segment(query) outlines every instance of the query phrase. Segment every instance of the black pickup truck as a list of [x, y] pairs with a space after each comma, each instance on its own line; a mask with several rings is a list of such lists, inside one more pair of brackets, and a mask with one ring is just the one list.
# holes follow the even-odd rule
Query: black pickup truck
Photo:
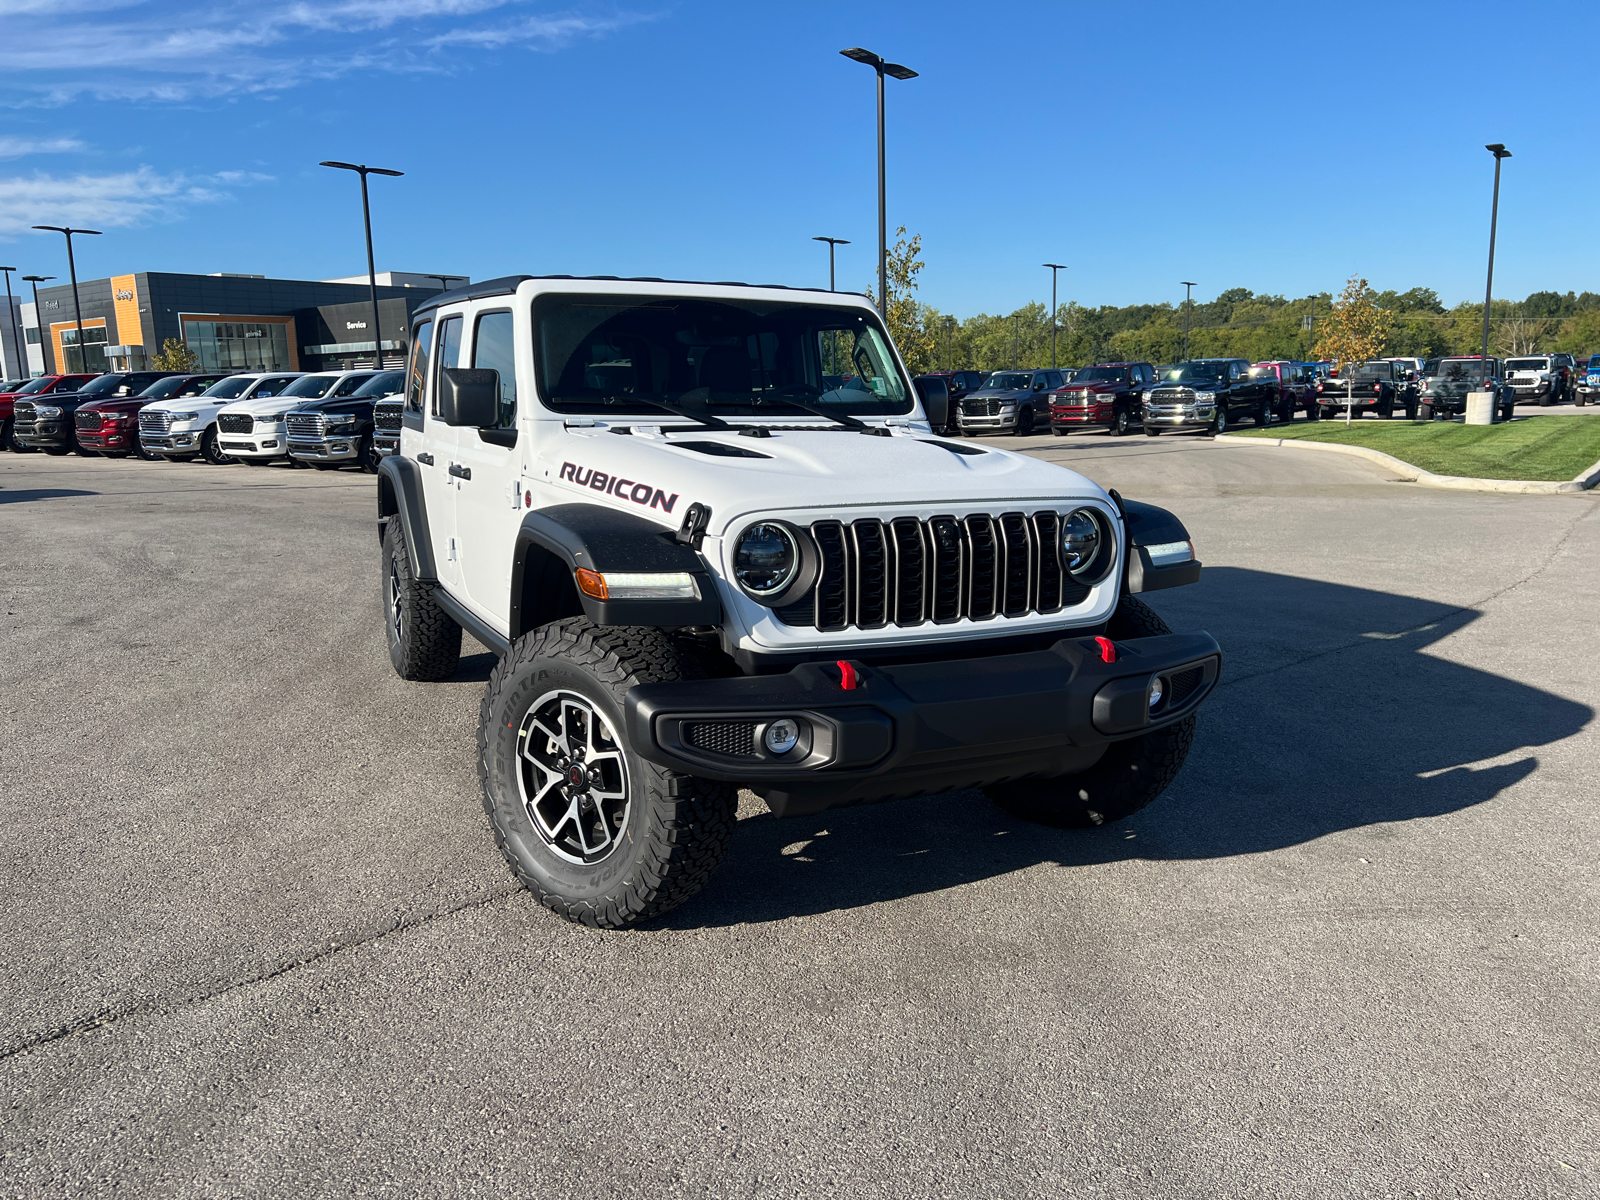
[[1235, 421], [1250, 417], [1258, 426], [1270, 425], [1279, 397], [1278, 381], [1274, 376], [1251, 373], [1251, 363], [1245, 359], [1202, 359], [1187, 361], [1168, 371], [1159, 384], [1143, 393], [1143, 424], [1146, 434], [1153, 437], [1165, 430], [1208, 429], [1213, 435], [1225, 432]]
[[1376, 360], [1368, 362], [1343, 364], [1339, 375], [1317, 380], [1315, 401], [1308, 405], [1308, 418], [1315, 420], [1319, 415], [1330, 419], [1341, 415], [1348, 406], [1354, 417], [1370, 412], [1383, 419], [1390, 419], [1397, 408], [1402, 409], [1408, 419], [1416, 419], [1418, 404], [1418, 389], [1411, 372], [1391, 360]]

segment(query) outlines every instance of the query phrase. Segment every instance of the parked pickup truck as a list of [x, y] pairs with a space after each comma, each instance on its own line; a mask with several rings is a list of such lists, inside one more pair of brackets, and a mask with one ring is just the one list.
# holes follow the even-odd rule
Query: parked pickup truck
[[1049, 421], [1049, 393], [1063, 385], [1064, 379], [1058, 370], [1035, 369], [997, 371], [954, 406], [959, 430], [964, 436], [976, 436], [982, 433], [1010, 433], [1025, 437]]
[[[17, 440], [14, 422], [16, 400], [27, 398], [71, 394], [95, 378], [92, 373], [44, 375], [24, 382], [14, 391], [0, 393], [0, 446], [16, 453], [31, 452], [32, 448]], [[49, 400], [40, 399], [41, 403], [50, 404]]]
[[1206, 428], [1213, 436], [1225, 432], [1234, 420], [1248, 417], [1261, 427], [1269, 425], [1279, 398], [1276, 377], [1252, 375], [1248, 359], [1203, 359], [1184, 362], [1168, 372], [1161, 383], [1143, 393], [1144, 429], [1149, 437], [1164, 431]]
[[[95, 455], [100, 448], [80, 439], [78, 417], [79, 409], [103, 401], [134, 397], [159, 380], [176, 373], [161, 371], [143, 371], [127, 373], [106, 373], [94, 378], [74, 392], [57, 391], [45, 398], [22, 398], [17, 403], [15, 413], [15, 432], [18, 442], [57, 456], [71, 451], [87, 456]], [[98, 434], [103, 426], [100, 413], [91, 408], [85, 413], [84, 430]], [[130, 442], [125, 449], [129, 451], [133, 448]]]
[[159, 455], [144, 453], [138, 442], [137, 415], [144, 407], [160, 401], [201, 395], [224, 376], [220, 374], [197, 375], [169, 374], [161, 377], [137, 394], [105, 398], [78, 406], [75, 416], [76, 437], [80, 446], [112, 458], [125, 457], [131, 454], [158, 460]]
[[1076, 429], [1106, 429], [1114, 436], [1123, 436], [1143, 420], [1141, 393], [1156, 382], [1155, 366], [1145, 361], [1097, 364], [1078, 369], [1067, 383], [1050, 394], [1050, 427], [1055, 435], [1062, 436]]
[[1417, 391], [1411, 372], [1390, 360], [1375, 360], [1368, 362], [1342, 364], [1338, 375], [1316, 381], [1316, 413], [1308, 409], [1310, 419], [1338, 417], [1349, 408], [1354, 417], [1370, 413], [1384, 419], [1390, 419], [1397, 408], [1402, 409], [1408, 419], [1415, 419], [1418, 407]]
[[249, 466], [267, 465], [274, 460], [290, 461], [285, 419], [288, 412], [314, 400], [346, 398], [371, 379], [377, 372], [367, 371], [334, 371], [309, 373], [296, 378], [279, 393], [264, 392], [229, 404], [217, 413], [217, 422], [222, 450], [231, 457]]
[[343, 395], [330, 394], [320, 399], [301, 403], [284, 414], [290, 456], [297, 461], [307, 462], [320, 469], [332, 469], [344, 464], [356, 465], [367, 471], [375, 471], [380, 457], [375, 448], [374, 407], [375, 400], [398, 394], [403, 388], [404, 372], [399, 369], [376, 373], [353, 391]]
[[380, 458], [398, 452], [401, 436], [404, 400], [402, 396], [392, 396], [375, 402], [373, 406], [373, 452]]
[[253, 372], [230, 375], [220, 380], [200, 396], [189, 399], [162, 400], [147, 406], [139, 411], [140, 446], [145, 451], [175, 461], [191, 461], [198, 455], [211, 466], [233, 462], [221, 445], [216, 418], [219, 411], [234, 401], [279, 395], [301, 372]]

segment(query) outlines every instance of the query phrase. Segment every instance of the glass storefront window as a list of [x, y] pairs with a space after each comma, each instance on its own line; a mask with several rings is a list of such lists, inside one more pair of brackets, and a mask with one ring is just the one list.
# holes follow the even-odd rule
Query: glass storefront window
[[293, 369], [290, 359], [287, 324], [280, 322], [184, 320], [183, 325], [184, 342], [199, 357], [202, 371], [264, 371]]
[[61, 331], [61, 342], [66, 373], [104, 372], [108, 369], [108, 362], [101, 348], [107, 343], [107, 328], [102, 327], [84, 327], [83, 332], [84, 346], [78, 346], [78, 331], [76, 327]]

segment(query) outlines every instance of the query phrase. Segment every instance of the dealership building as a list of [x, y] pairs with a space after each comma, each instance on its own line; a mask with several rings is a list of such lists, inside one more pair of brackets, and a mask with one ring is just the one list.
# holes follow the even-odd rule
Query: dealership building
[[77, 291], [82, 323], [81, 346], [71, 284], [39, 287], [37, 310], [31, 292], [21, 307], [29, 374], [144, 369], [169, 338], [179, 340], [197, 355], [204, 371], [292, 370], [313, 371], [372, 365], [376, 351], [386, 367], [403, 364], [411, 315], [419, 304], [443, 290], [470, 282], [467, 277], [386, 272], [378, 275], [378, 330], [374, 330], [370, 287], [365, 277], [319, 281], [270, 279], [263, 276], [224, 274], [199, 275], [147, 272], [79, 282]]

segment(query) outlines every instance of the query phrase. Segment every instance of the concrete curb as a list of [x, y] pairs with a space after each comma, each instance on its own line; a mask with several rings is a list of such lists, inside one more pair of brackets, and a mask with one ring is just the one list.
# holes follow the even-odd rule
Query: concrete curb
[[1600, 484], [1600, 461], [1569, 481], [1522, 481], [1436, 475], [1388, 454], [1365, 447], [1315, 442], [1302, 439], [1287, 439], [1223, 434], [1214, 440], [1236, 446], [1288, 447], [1338, 453], [1364, 458], [1395, 471], [1402, 481], [1438, 488], [1521, 494], [1560, 494], [1582, 492]]

